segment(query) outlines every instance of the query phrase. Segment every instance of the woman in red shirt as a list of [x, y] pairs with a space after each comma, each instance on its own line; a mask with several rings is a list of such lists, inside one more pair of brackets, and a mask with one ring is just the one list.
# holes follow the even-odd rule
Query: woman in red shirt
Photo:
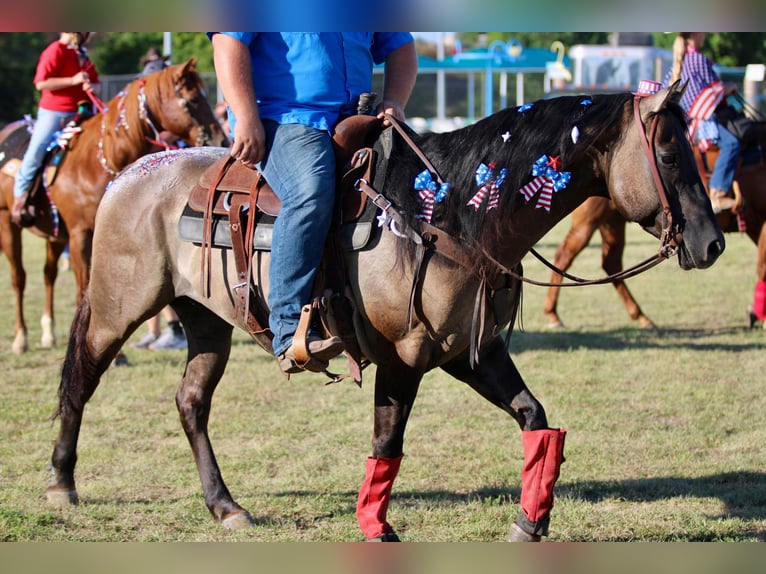
[[46, 47], [39, 58], [34, 79], [35, 89], [42, 91], [37, 116], [29, 144], [15, 178], [14, 193], [15, 200], [11, 215], [13, 221], [19, 224], [31, 225], [34, 216], [27, 211], [26, 205], [29, 190], [36, 174], [40, 167], [53, 135], [75, 116], [80, 102], [89, 100], [87, 92], [97, 93], [99, 88], [99, 78], [94, 66], [87, 56], [85, 45], [90, 38], [91, 32], [61, 32], [59, 38]]

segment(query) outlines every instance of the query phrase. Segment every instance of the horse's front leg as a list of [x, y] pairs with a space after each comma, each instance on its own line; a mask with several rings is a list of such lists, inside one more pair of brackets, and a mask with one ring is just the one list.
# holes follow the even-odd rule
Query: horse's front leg
[[55, 283], [58, 275], [58, 261], [66, 246], [66, 243], [48, 241], [46, 245], [46, 261], [44, 267], [45, 299], [45, 303], [43, 313], [41, 319], [41, 346], [44, 348], [53, 348], [57, 342], [55, 331], [54, 298]]
[[422, 377], [422, 371], [410, 368], [400, 363], [395, 364], [388, 363], [377, 366], [375, 388], [374, 427], [372, 445], [372, 455], [367, 459], [365, 479], [359, 492], [356, 515], [359, 525], [368, 541], [398, 542], [399, 540], [393, 528], [387, 521], [387, 512], [394, 481], [398, 473], [403, 454], [403, 445], [405, 429]]
[[757, 278], [753, 294], [753, 304], [748, 310], [749, 320], [751, 329], [755, 326], [756, 322], [763, 322], [763, 328], [766, 329], [766, 224], [762, 224], [756, 241], [757, 247], [757, 259], [756, 276]]
[[442, 367], [446, 372], [466, 383], [492, 403], [513, 416], [521, 428], [524, 460], [521, 476], [521, 513], [513, 524], [508, 540], [513, 541], [539, 541], [543, 535], [547, 535], [553, 501], [553, 490], [563, 460], [565, 430], [549, 428], [545, 412], [540, 402], [531, 394], [507, 352], [501, 339], [497, 337], [482, 348], [478, 362], [472, 370], [465, 356]]
[[75, 278], [77, 289], [77, 303], [79, 303], [84, 295], [90, 281], [91, 262], [93, 243], [93, 230], [83, 229], [70, 230], [69, 242], [71, 267]]
[[254, 522], [252, 516], [234, 501], [222, 477], [208, 434], [208, 425], [213, 394], [224, 372], [230, 352], [233, 327], [211, 312], [204, 312], [200, 306], [194, 307], [186, 299], [180, 299], [172, 304], [185, 328], [188, 344], [188, 360], [182, 382], [176, 394], [176, 404], [184, 431], [191, 447], [201, 481], [205, 503], [212, 515], [228, 529], [250, 528]]
[[14, 291], [15, 297], [16, 313], [14, 331], [14, 340], [12, 346], [12, 353], [19, 355], [28, 351], [27, 327], [25, 321], [23, 307], [23, 303], [26, 280], [26, 273], [23, 267], [21, 239], [21, 228], [10, 221], [10, 209], [0, 210], [0, 242], [2, 249], [10, 264], [11, 285]]

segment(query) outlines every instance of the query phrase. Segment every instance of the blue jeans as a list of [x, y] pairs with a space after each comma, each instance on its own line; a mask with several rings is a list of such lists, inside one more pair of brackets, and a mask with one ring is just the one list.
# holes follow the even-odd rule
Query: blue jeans
[[718, 125], [719, 137], [717, 144], [719, 148], [720, 152], [714, 166], [709, 183], [709, 188], [721, 190], [725, 192], [730, 192], [733, 183], [741, 146], [739, 140], [719, 123]]
[[273, 350], [276, 355], [283, 353], [290, 345], [298, 324], [302, 306], [310, 302], [316, 270], [321, 261], [334, 207], [336, 183], [334, 150], [329, 132], [297, 124], [280, 124], [265, 120], [267, 155], [258, 167], [283, 204], [273, 231], [269, 280], [270, 327], [274, 335]]
[[19, 197], [28, 191], [38, 170], [41, 166], [48, 147], [54, 134], [75, 117], [75, 112], [59, 112], [39, 108], [30, 141], [15, 177], [14, 188], [14, 197]]

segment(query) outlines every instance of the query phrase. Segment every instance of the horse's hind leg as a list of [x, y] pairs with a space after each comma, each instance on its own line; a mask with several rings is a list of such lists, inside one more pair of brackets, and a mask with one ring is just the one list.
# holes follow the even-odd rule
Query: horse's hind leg
[[489, 401], [514, 417], [521, 429], [524, 454], [524, 463], [521, 475], [521, 513], [511, 528], [509, 541], [539, 541], [541, 536], [547, 535], [553, 501], [553, 488], [558, 478], [562, 461], [565, 430], [549, 428], [545, 412], [542, 406], [527, 388], [500, 338], [496, 338], [482, 348], [478, 364], [472, 369], [465, 357], [442, 367], [446, 372], [466, 383]]
[[[562, 271], [567, 271], [579, 253], [588, 245], [596, 228], [596, 222], [580, 219], [573, 217], [572, 226], [562, 242], [556, 250], [553, 264]], [[549, 282], [556, 284], [548, 288], [543, 305], [543, 313], [548, 318], [548, 328], [562, 328], [564, 325], [557, 312], [557, 303], [561, 288], [557, 285], [562, 282], [563, 278], [560, 274], [553, 271]]]
[[[615, 210], [611, 216], [598, 228], [602, 238], [602, 267], [608, 276], [623, 271], [623, 256], [625, 245], [625, 232], [626, 220]], [[652, 328], [655, 324], [643, 312], [624, 281], [620, 280], [612, 282], [631, 319], [638, 322], [641, 328]]]
[[74, 472], [77, 459], [77, 443], [85, 405], [97, 388], [101, 376], [108, 367], [112, 358], [125, 339], [114, 339], [100, 350], [96, 350], [90, 343], [91, 323], [91, 302], [86, 295], [77, 307], [71, 328], [67, 352], [62, 368], [61, 382], [59, 389], [59, 405], [56, 415], [60, 421], [60, 429], [55, 444], [51, 460], [51, 476], [47, 489], [47, 498], [50, 504], [60, 506], [78, 502], [74, 476]]
[[55, 331], [54, 300], [54, 290], [58, 272], [58, 261], [66, 246], [66, 243], [48, 241], [46, 245], [46, 260], [44, 268], [45, 296], [45, 302], [43, 314], [41, 318], [41, 327], [42, 331], [41, 340], [41, 347], [46, 348], [53, 348], [57, 342]]
[[188, 361], [181, 385], [176, 394], [176, 403], [183, 428], [191, 447], [201, 480], [205, 502], [211, 514], [227, 528], [234, 529], [250, 527], [254, 522], [252, 516], [234, 501], [222, 477], [208, 434], [208, 424], [213, 394], [222, 376], [229, 357], [233, 327], [208, 310], [186, 299], [178, 299], [172, 305], [185, 328], [188, 344]]

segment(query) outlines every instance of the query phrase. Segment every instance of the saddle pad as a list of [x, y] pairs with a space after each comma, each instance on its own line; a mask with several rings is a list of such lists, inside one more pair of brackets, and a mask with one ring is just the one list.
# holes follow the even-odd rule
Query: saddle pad
[[[0, 168], [2, 168], [9, 162], [14, 159], [20, 160], [23, 156], [31, 136], [29, 129], [29, 125], [24, 119], [10, 124], [3, 128], [0, 132]], [[8, 174], [6, 170], [2, 172]]]
[[[373, 221], [365, 221], [346, 224], [342, 225], [340, 235], [342, 249], [346, 251], [353, 251], [360, 250], [366, 246], [372, 235]], [[178, 226], [180, 239], [197, 244], [202, 244], [203, 221], [202, 216], [187, 206], [179, 220]], [[261, 215], [255, 226], [253, 241], [253, 249], [257, 251], [270, 251], [272, 242], [273, 224], [275, 218], [267, 215]], [[212, 247], [232, 249], [231, 233], [227, 217], [214, 216], [212, 228]]]

